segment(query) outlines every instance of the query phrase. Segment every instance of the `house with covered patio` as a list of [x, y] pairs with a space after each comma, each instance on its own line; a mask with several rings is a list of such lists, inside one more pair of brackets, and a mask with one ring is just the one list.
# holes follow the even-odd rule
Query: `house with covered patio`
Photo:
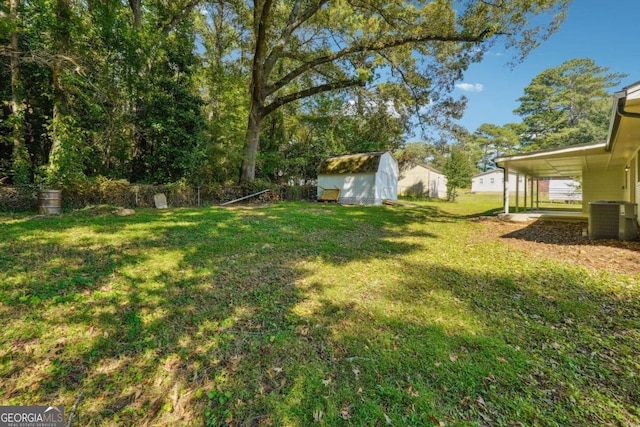
[[[574, 212], [574, 216], [589, 218], [589, 233], [591, 238], [612, 237], [616, 228], [616, 237], [623, 238], [621, 229], [625, 226], [637, 229], [638, 219], [637, 204], [640, 200], [640, 160], [638, 152], [640, 148], [640, 81], [615, 93], [611, 114], [608, 136], [606, 141], [536, 152], [495, 158], [495, 163], [504, 171], [504, 214], [509, 215], [520, 212], [520, 199], [524, 201], [523, 210], [536, 211], [538, 203], [535, 199], [537, 181], [549, 177], [576, 177], [582, 181], [582, 203], [580, 211]], [[525, 176], [525, 184], [520, 189], [517, 183], [515, 212], [510, 212], [509, 180], [514, 176]], [[629, 230], [629, 236], [635, 234]]]

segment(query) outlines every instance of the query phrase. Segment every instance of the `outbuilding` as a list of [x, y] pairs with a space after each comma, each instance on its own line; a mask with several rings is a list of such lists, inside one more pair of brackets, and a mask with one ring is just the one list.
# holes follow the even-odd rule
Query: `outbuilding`
[[388, 152], [373, 152], [331, 157], [322, 161], [318, 169], [318, 198], [326, 190], [339, 189], [338, 202], [348, 204], [373, 205], [381, 205], [384, 200], [397, 200], [398, 190], [398, 164], [394, 157]]
[[446, 198], [447, 194], [447, 180], [444, 174], [438, 170], [426, 164], [410, 161], [399, 164], [400, 173], [398, 184], [398, 188], [399, 194], [406, 196], [421, 196], [433, 198]]

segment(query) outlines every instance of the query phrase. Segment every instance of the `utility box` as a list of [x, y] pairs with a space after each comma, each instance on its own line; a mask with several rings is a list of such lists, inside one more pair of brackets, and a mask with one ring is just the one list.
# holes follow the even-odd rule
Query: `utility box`
[[637, 204], [623, 201], [595, 201], [590, 203], [589, 222], [589, 239], [608, 239], [633, 240], [638, 238], [638, 209]]
[[619, 206], [619, 227], [618, 236], [619, 240], [634, 240], [638, 238], [638, 217], [637, 204], [631, 203], [621, 203]]
[[619, 239], [620, 224], [620, 213], [621, 205], [625, 203], [621, 201], [596, 201], [588, 203], [590, 207], [589, 214], [589, 222], [588, 226], [590, 239]]

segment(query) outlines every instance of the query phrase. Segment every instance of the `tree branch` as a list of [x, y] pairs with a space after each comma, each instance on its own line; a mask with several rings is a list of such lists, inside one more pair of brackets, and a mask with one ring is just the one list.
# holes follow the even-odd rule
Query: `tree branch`
[[166, 23], [162, 28], [163, 34], [168, 35], [171, 31], [177, 24], [181, 20], [197, 5], [203, 0], [190, 0], [170, 19], [168, 23]]
[[489, 2], [490, 1], [480, 0], [480, 2], [485, 4], [491, 7], [501, 8], [505, 5], [504, 4], [503, 0], [498, 1], [498, 3], [497, 4]]
[[294, 101], [312, 96], [317, 94], [351, 87], [364, 86], [364, 81], [358, 78], [354, 79], [344, 80], [325, 84], [313, 87], [283, 96], [277, 98], [263, 109], [263, 117], [269, 114], [282, 106]]
[[275, 64], [294, 31], [309, 19], [325, 4], [330, 0], [320, 0], [315, 4], [306, 9], [299, 17], [297, 16], [299, 11], [301, 0], [297, 0], [292, 9], [287, 25], [283, 31], [281, 36], [270, 53], [265, 62], [265, 74], [268, 75], [272, 70]]
[[415, 89], [414, 85], [410, 84], [404, 72], [401, 67], [397, 66], [392, 59], [383, 53], [379, 53], [391, 66], [393, 70], [397, 71], [400, 75], [400, 76], [406, 87], [408, 87], [414, 102], [413, 108], [415, 111], [415, 115], [421, 120], [419, 112], [420, 106], [419, 107], [420, 102], [420, 98]]
[[502, 33], [491, 33], [490, 29], [486, 29], [477, 35], [473, 36], [461, 34], [457, 34], [450, 36], [434, 35], [399, 37], [388, 41], [380, 40], [365, 44], [357, 44], [350, 46], [326, 56], [319, 57], [304, 63], [273, 84], [264, 88], [264, 97], [268, 96], [274, 93], [304, 73], [320, 65], [332, 62], [344, 57], [355, 53], [372, 52], [377, 52], [396, 47], [412, 43], [420, 43], [432, 41], [447, 42], [461, 42], [478, 43], [484, 41], [489, 34], [496, 35], [502, 35]]

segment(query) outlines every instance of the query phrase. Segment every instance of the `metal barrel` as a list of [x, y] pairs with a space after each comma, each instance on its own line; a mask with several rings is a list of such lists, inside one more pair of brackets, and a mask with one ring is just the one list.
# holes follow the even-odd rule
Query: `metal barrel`
[[61, 214], [61, 190], [40, 190], [38, 193], [38, 205], [40, 214]]

